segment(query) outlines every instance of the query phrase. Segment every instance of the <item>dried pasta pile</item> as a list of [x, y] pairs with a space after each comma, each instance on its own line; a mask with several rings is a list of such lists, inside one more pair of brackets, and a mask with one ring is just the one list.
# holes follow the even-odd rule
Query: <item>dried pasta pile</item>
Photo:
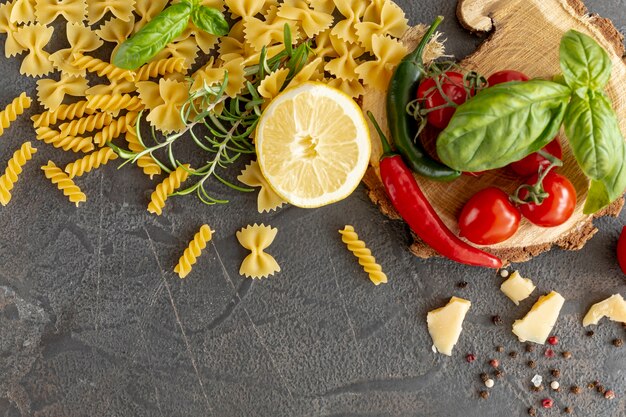
[[[38, 140], [65, 151], [91, 154], [62, 169], [48, 163], [44, 170], [46, 175], [74, 191], [72, 178], [115, 159], [115, 154], [100, 150], [110, 142], [133, 153], [132, 160], [151, 178], [166, 174], [165, 183], [154, 192], [149, 211], [160, 214], [166, 198], [198, 169], [180, 161], [176, 165], [160, 162], [141, 137], [138, 125], [143, 119], [169, 140], [169, 135], [188, 131], [190, 122], [181, 111], [196, 91], [223, 86], [225, 97], [235, 100], [243, 93], [249, 94], [248, 83], [259, 74], [258, 64], [288, 48], [285, 27], [289, 28], [293, 46], [309, 41], [310, 49], [296, 76], [285, 67], [264, 74], [252, 93], [264, 101], [262, 108], [283, 89], [311, 80], [322, 81], [355, 97], [363, 95], [364, 86], [384, 90], [393, 70], [407, 51], [398, 39], [409, 27], [401, 7], [389, 0], [203, 0], [202, 4], [227, 12], [233, 21], [229, 34], [219, 39], [189, 24], [183, 34], [163, 50], [149, 63], [135, 71], [123, 70], [110, 64], [112, 51], [171, 3], [165, 0], [13, 0], [0, 5], [0, 33], [6, 33], [5, 56], [22, 58], [20, 73], [32, 77], [42, 77], [37, 82], [37, 99], [46, 111], [32, 117]], [[61, 19], [65, 19], [65, 34], [69, 47], [55, 51], [47, 50]], [[259, 211], [274, 209], [282, 204], [263, 187]], [[10, 117], [0, 118], [2, 128], [8, 127]], [[215, 113], [224, 110], [225, 102], [212, 108]], [[83, 197], [74, 193], [74, 202], [84, 201]], [[126, 143], [115, 141], [125, 135]], [[61, 180], [62, 171], [69, 175]]]

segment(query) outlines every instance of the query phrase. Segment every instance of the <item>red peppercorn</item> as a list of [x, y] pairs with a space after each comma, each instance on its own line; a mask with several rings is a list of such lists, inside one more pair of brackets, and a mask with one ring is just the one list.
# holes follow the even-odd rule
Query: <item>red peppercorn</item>
[[552, 408], [554, 404], [554, 402], [553, 400], [549, 398], [546, 398], [542, 400], [542, 406], [547, 409]]
[[475, 361], [476, 359], [476, 355], [471, 353], [466, 355], [466, 361], [469, 363], [471, 363]]
[[491, 359], [489, 362], [490, 366], [492, 366], [494, 368], [498, 368], [499, 366], [499, 360], [495, 359]]
[[557, 345], [559, 341], [558, 337], [556, 336], [550, 336], [547, 341], [551, 345]]
[[613, 390], [607, 390], [604, 394], [604, 396], [605, 398], [610, 400], [615, 398], [615, 394]]
[[546, 349], [544, 355], [549, 358], [555, 357], [554, 356], [554, 352], [551, 348], [547, 348], [549, 349]]

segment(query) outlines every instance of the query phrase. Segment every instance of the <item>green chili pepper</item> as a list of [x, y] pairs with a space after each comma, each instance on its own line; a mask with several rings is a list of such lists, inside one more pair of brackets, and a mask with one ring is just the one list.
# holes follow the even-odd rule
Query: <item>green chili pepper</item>
[[423, 59], [423, 51], [444, 18], [440, 16], [433, 23], [415, 50], [404, 58], [395, 70], [389, 85], [387, 97], [387, 110], [388, 124], [396, 149], [403, 157], [410, 168], [415, 172], [431, 179], [442, 181], [449, 181], [458, 178], [461, 173], [446, 166], [436, 161], [430, 157], [419, 143], [418, 138], [418, 123], [407, 111], [408, 104], [416, 98], [416, 93], [420, 82], [426, 75]]

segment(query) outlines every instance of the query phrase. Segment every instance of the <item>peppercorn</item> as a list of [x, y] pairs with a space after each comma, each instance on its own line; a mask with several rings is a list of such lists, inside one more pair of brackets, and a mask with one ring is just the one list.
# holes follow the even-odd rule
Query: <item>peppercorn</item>
[[496, 351], [500, 353], [504, 351], [504, 347], [500, 345], [499, 345], [497, 346], [496, 347]]
[[592, 337], [594, 335], [594, 331], [592, 330], [590, 330], [586, 332], [586, 334], [588, 337]]
[[619, 347], [623, 346], [623, 340], [619, 338], [615, 339], [612, 342], [615, 347]]
[[534, 407], [530, 407], [528, 410], [528, 414], [533, 417], [535, 417], [537, 414], [536, 409]]
[[480, 391], [480, 397], [483, 399], [487, 399], [489, 396], [489, 392], [484, 390], [482, 391]]
[[490, 366], [492, 366], [494, 368], [498, 368], [500, 364], [498, 359], [491, 359], [489, 362]]
[[462, 289], [467, 287], [468, 285], [469, 284], [465, 281], [462, 281], [457, 284], [458, 289], [459, 288], [463, 288]]
[[532, 391], [536, 392], [540, 392], [544, 390], [544, 388], [543, 384], [538, 385], [540, 386], [534, 386], [534, 384], [531, 388]]
[[553, 400], [549, 398], [546, 398], [542, 400], [542, 406], [547, 409], [552, 408], [554, 401]]
[[497, 326], [502, 325], [503, 323], [503, 321], [499, 315], [496, 315], [492, 316], [492, 323]]
[[476, 355], [471, 353], [466, 355], [466, 361], [469, 363], [471, 363], [475, 361], [476, 359]]
[[536, 368], [536, 362], [533, 360], [529, 360], [531, 361], [528, 361], [527, 365], [532, 369]]
[[489, 379], [489, 375], [486, 373], [482, 373], [481, 372], [480, 377], [482, 381], [483, 382], [487, 381]]
[[606, 390], [604, 386], [602, 385], [597, 385], [596, 388], [597, 392], [603, 394], [605, 394]]
[[500, 276], [503, 278], [507, 278], [510, 274], [508, 270], [504, 269], [500, 270]]
[[547, 348], [544, 353], [545, 357], [549, 358], [553, 358], [554, 356], [554, 352], [551, 348]]
[[589, 389], [593, 389], [594, 388], [596, 384], [593, 382], [591, 382], [587, 384], [587, 388]]
[[570, 359], [572, 357], [572, 353], [568, 351], [564, 351], [563, 353], [562, 351], [562, 355], [564, 359]]
[[565, 407], [563, 411], [567, 414], [571, 414], [573, 411], [573, 409], [572, 408], [568, 406], [569, 407]]
[[509, 356], [512, 358], [516, 358], [518, 355], [519, 354], [515, 351], [511, 351], [510, 353], [509, 351]]
[[499, 370], [495, 370], [494, 372], [494, 376], [498, 379], [501, 379], [504, 375], [504, 373], [503, 372]]
[[570, 388], [570, 392], [577, 395], [581, 393], [581, 388], [578, 386], [573, 386]]
[[559, 378], [560, 376], [560, 370], [556, 369], [553, 369], [550, 371], [552, 376], [556, 378]]
[[530, 344], [527, 344], [525, 347], [526, 352], [533, 352], [535, 349], [534, 345]]
[[615, 398], [615, 394], [613, 390], [607, 390], [604, 394], [604, 396], [605, 398], [610, 400]]
[[558, 337], [556, 336], [550, 336], [547, 341], [551, 345], [557, 345], [559, 341]]

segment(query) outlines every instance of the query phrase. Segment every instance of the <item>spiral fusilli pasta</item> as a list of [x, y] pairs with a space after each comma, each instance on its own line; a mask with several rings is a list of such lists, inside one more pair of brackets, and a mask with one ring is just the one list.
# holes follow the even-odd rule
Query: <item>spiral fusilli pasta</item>
[[174, 267], [174, 272], [178, 274], [181, 279], [186, 277], [192, 271], [192, 266], [196, 263], [196, 259], [200, 256], [202, 251], [206, 246], [207, 242], [211, 240], [213, 232], [208, 225], [204, 224], [196, 234], [180, 258], [178, 264]]
[[77, 137], [69, 136], [63, 137], [59, 131], [56, 131], [46, 126], [38, 128], [36, 130], [37, 139], [40, 140], [57, 148], [61, 148], [66, 151], [81, 152], [90, 152], [94, 150], [93, 141], [91, 137]]
[[114, 120], [108, 125], [104, 127], [101, 131], [96, 133], [93, 138], [95, 143], [100, 147], [104, 146], [107, 142], [118, 137], [122, 134], [127, 132], [128, 126], [134, 125], [138, 115], [136, 112], [130, 112]]
[[17, 97], [12, 100], [12, 101], [4, 110], [0, 111], [0, 135], [4, 134], [4, 129], [8, 128], [12, 122], [16, 120], [19, 115], [23, 114], [25, 109], [28, 109], [31, 105], [32, 99], [27, 96], [25, 92], [23, 92]]
[[4, 174], [0, 178], [0, 204], [6, 206], [12, 198], [11, 191], [14, 187], [15, 183], [18, 179], [19, 174], [22, 172], [22, 168], [28, 160], [32, 159], [32, 155], [37, 151], [30, 142], [25, 142], [13, 155], [13, 156], [9, 161]]
[[89, 72], [95, 73], [99, 76], [104, 76], [113, 81], [125, 80], [128, 81], [134, 81], [135, 73], [132, 71], [119, 68], [111, 64], [94, 57], [78, 53], [74, 55], [74, 59], [72, 64], [77, 68], [86, 70]]
[[186, 67], [185, 58], [179, 57], [172, 57], [158, 60], [148, 63], [139, 68], [136, 73], [135, 81], [145, 81], [160, 75], [162, 76], [171, 73], [182, 73], [186, 72]]
[[88, 132], [92, 132], [95, 130], [101, 129], [112, 122], [113, 116], [109, 113], [96, 113], [91, 115], [87, 116], [64, 123], [59, 126], [61, 136], [76, 136]]
[[369, 275], [370, 280], [376, 285], [383, 283], [387, 283], [387, 276], [382, 272], [382, 268], [376, 261], [371, 252], [366, 246], [364, 242], [360, 239], [352, 226], [346, 225], [343, 230], [338, 231], [342, 236], [342, 240], [350, 251], [358, 258], [360, 264]]
[[122, 110], [128, 110], [134, 112], [143, 110], [144, 106], [142, 101], [139, 97], [128, 94], [98, 94], [94, 95], [87, 96], [88, 105], [87, 106], [92, 109], [96, 109], [110, 112]]
[[[160, 175], [162, 170], [159, 164], [149, 155], [143, 155], [138, 159], [136, 163], [143, 171], [147, 175], [152, 179], [156, 175]], [[141, 143], [138, 138], [134, 126], [128, 126], [126, 134], [126, 138], [130, 151], [137, 153], [144, 151], [145, 147]]]
[[90, 172], [90, 171], [108, 163], [109, 161], [117, 159], [118, 155], [110, 147], [106, 147], [92, 153], [71, 163], [67, 164], [64, 170], [70, 178], [81, 176], [85, 173]]
[[88, 101], [83, 100], [72, 104], [65, 104], [61, 105], [54, 111], [49, 110], [37, 115], [31, 117], [35, 128], [43, 127], [47, 127], [53, 124], [57, 123], [57, 121], [79, 118], [85, 115], [93, 114], [95, 110], [88, 107]]
[[168, 177], [161, 183], [157, 185], [155, 190], [151, 196], [151, 200], [148, 206], [148, 211], [154, 214], [161, 215], [167, 199], [169, 195], [179, 188], [184, 181], [186, 181], [189, 175], [190, 165], [186, 164], [178, 167], [176, 170], [172, 171]]
[[86, 201], [86, 196], [67, 174], [64, 172], [51, 161], [49, 161], [48, 164], [42, 167], [46, 177], [60, 190], [69, 198], [70, 202], [74, 203], [78, 207], [80, 203]]

